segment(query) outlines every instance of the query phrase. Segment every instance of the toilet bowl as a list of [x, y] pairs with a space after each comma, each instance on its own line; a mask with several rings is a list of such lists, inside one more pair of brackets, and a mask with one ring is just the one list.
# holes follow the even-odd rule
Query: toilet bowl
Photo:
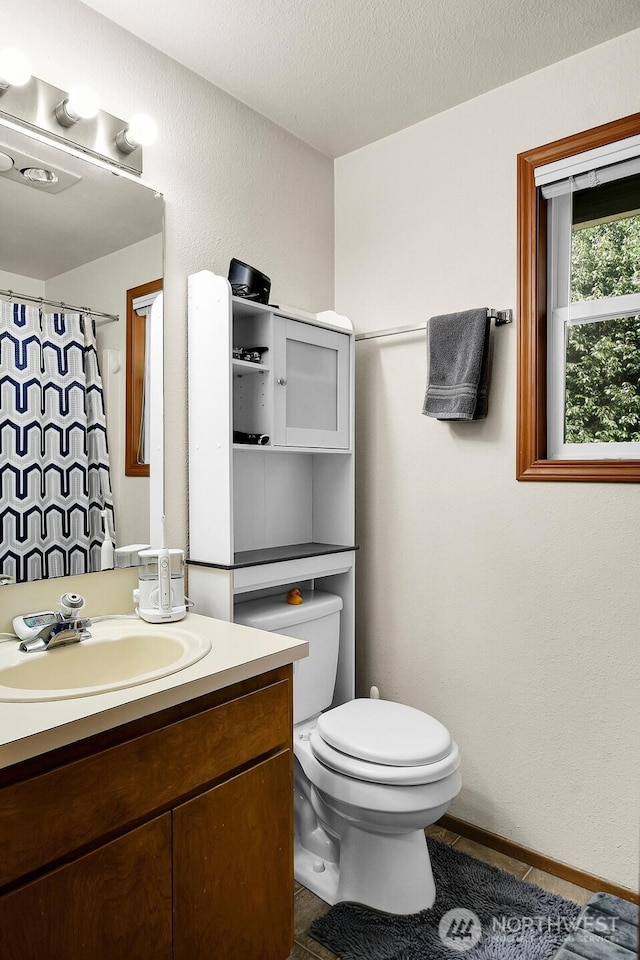
[[[415, 709], [383, 700], [356, 700], [323, 714], [315, 721], [294, 726], [294, 748], [297, 809], [305, 808], [305, 815], [296, 817], [295, 878], [331, 904], [347, 899], [395, 914], [409, 914], [431, 907], [436, 892], [423, 828], [441, 818], [461, 788], [458, 747], [450, 738], [446, 752], [430, 749], [423, 739], [421, 756], [435, 755], [437, 759], [421, 763], [401, 764], [397, 762], [407, 751], [405, 734], [412, 730], [418, 739], [427, 726], [447, 730], [433, 718]], [[390, 740], [398, 736], [398, 751], [378, 750], [386, 761], [390, 755], [397, 763], [381, 763], [335, 749], [322, 735], [325, 720], [341, 729], [342, 747], [353, 753], [374, 752], [380, 725], [385, 725]], [[372, 751], [368, 751], [362, 736], [353, 736], [352, 722], [369, 728]], [[306, 790], [300, 781], [310, 784]]]
[[310, 657], [297, 663], [294, 673], [294, 763], [295, 879], [330, 904], [349, 899], [393, 914], [410, 914], [433, 906], [435, 889], [424, 829], [442, 816], [461, 789], [459, 750], [446, 728], [432, 716], [406, 705], [378, 699], [355, 699], [330, 709], [338, 668], [341, 598], [320, 591], [303, 593], [304, 604], [288, 606], [283, 597], [268, 597], [236, 604], [234, 621], [308, 640]]

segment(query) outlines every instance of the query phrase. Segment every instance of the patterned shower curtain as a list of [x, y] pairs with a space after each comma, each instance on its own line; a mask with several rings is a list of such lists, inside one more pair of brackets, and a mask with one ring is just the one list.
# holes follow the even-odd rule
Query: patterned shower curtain
[[103, 538], [102, 510], [106, 509], [111, 535], [115, 543], [115, 536], [103, 394], [92, 319], [76, 313], [43, 313], [38, 307], [20, 303], [0, 303], [0, 574], [12, 575], [17, 582], [85, 573], [100, 570], [100, 549]]

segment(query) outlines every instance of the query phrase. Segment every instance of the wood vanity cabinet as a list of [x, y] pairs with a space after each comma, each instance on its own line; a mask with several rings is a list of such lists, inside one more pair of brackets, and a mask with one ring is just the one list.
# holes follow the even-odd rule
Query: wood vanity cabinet
[[293, 944], [293, 805], [291, 737], [292, 668], [288, 666], [165, 710], [0, 771], [0, 957], [15, 960], [100, 960], [120, 957], [137, 960], [286, 960]]

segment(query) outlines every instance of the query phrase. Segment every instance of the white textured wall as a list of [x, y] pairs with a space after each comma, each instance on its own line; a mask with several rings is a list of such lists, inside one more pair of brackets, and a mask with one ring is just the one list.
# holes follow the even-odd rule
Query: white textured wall
[[[105, 394], [112, 485], [116, 522], [116, 546], [135, 543], [149, 543], [149, 478], [125, 476], [125, 428], [126, 406], [125, 396], [126, 374], [127, 290], [162, 277], [163, 263], [163, 235], [157, 235], [45, 281], [46, 297], [76, 305], [85, 305], [103, 312], [117, 314], [121, 319], [116, 323], [97, 323], [97, 343]], [[118, 351], [120, 362], [118, 371], [110, 374], [104, 362], [103, 350]]]
[[125, 119], [142, 110], [154, 116], [159, 126], [158, 144], [145, 150], [143, 182], [165, 193], [166, 222], [165, 269], [166, 418], [167, 450], [166, 460], [167, 534], [172, 546], [186, 546], [187, 512], [186, 487], [186, 275], [207, 268], [225, 275], [233, 255], [262, 269], [272, 280], [272, 299], [314, 311], [333, 307], [333, 164], [330, 160], [76, 0], [59, 0], [53, 5], [36, 0], [7, 0], [0, 11], [0, 32], [3, 44], [21, 47], [31, 54], [36, 75], [66, 90], [75, 82], [90, 82], [100, 94], [103, 108]]
[[[611, 484], [517, 483], [515, 479], [515, 375], [517, 327], [494, 330], [495, 355], [488, 420], [454, 426], [421, 416], [425, 382], [424, 334], [357, 344], [358, 640], [361, 691], [376, 682], [384, 695], [427, 710], [447, 724], [462, 749], [463, 791], [452, 807], [453, 814], [565, 862], [629, 887], [637, 887], [640, 729], [640, 486]], [[431, 315], [487, 304], [502, 308], [516, 306], [516, 153], [638, 110], [640, 35], [639, 31], [532, 75], [344, 157], [336, 162], [336, 310], [350, 316], [359, 331], [423, 321]]]
[[40, 280], [29, 277], [0, 270], [0, 289], [4, 289], [11, 290], [24, 295], [40, 296], [44, 296], [44, 282]]

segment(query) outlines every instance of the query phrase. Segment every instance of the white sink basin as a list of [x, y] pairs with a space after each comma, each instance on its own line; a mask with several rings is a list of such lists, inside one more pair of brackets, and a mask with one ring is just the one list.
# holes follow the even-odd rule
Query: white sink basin
[[91, 639], [39, 653], [22, 653], [16, 650], [0, 664], [0, 701], [45, 701], [90, 696], [151, 681], [185, 669], [204, 657], [212, 647], [209, 640], [178, 625], [154, 625], [135, 620], [127, 621], [107, 620], [90, 626]]

